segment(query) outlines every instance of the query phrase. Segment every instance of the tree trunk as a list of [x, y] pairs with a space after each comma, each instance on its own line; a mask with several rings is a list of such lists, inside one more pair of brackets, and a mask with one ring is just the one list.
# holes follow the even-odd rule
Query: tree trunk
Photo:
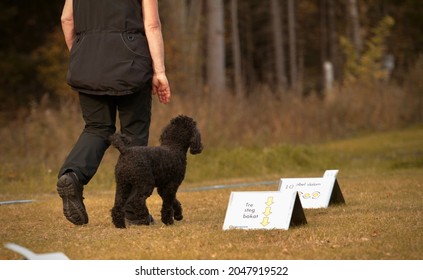
[[296, 91], [297, 87], [298, 78], [297, 76], [298, 72], [297, 67], [297, 55], [296, 50], [297, 46], [296, 39], [296, 33], [295, 10], [295, 5], [294, 0], [289, 0], [287, 1], [288, 11], [288, 21], [289, 43], [289, 50], [290, 56], [289, 54], [290, 59], [289, 63], [290, 67], [290, 74], [291, 88]]
[[244, 43], [245, 50], [245, 54], [243, 63], [244, 67], [244, 73], [245, 77], [244, 84], [247, 96], [249, 94], [249, 90], [257, 85], [257, 80], [258, 80], [256, 72], [257, 70], [254, 64], [254, 54], [256, 49], [254, 41], [254, 34], [253, 30], [254, 24], [254, 18], [252, 14], [252, 10], [250, 6], [250, 2], [246, 1], [242, 1], [239, 3], [243, 11], [242, 15], [244, 19], [244, 35], [245, 45]]
[[333, 62], [336, 60], [337, 52], [336, 53], [337, 37], [335, 27], [335, 13], [334, 0], [327, 0], [327, 24], [328, 32], [329, 52], [329, 59]]
[[328, 36], [327, 17], [328, 12], [327, 5], [327, 0], [320, 0], [320, 10], [319, 8], [320, 16], [320, 47], [321, 63], [323, 64], [328, 58], [328, 45], [327, 41]]
[[282, 15], [279, 0], [271, 0], [271, 11], [272, 23], [273, 39], [275, 55], [275, 63], [276, 77], [277, 91], [282, 92], [286, 87], [286, 76], [284, 51]]
[[322, 86], [325, 94], [332, 90], [335, 79], [336, 67], [334, 66], [338, 63], [338, 59], [336, 50], [337, 40], [336, 34], [334, 26], [334, 5], [333, 0], [320, 0], [320, 10], [321, 50], [322, 79]]
[[231, 15], [232, 37], [232, 49], [234, 64], [235, 91], [237, 98], [241, 98], [245, 95], [242, 75], [241, 64], [241, 54], [240, 43], [238, 23], [238, 0], [231, 0]]
[[200, 53], [202, 47], [201, 32], [202, 11], [203, 7], [203, 0], [196, 0], [194, 1], [190, 1], [188, 8], [188, 16], [187, 24], [188, 42], [189, 42], [186, 46], [185, 58], [187, 62], [188, 67], [187, 72], [187, 83], [189, 86], [189, 90], [195, 93], [200, 93], [200, 90], [204, 84], [202, 72], [202, 66], [204, 62]]
[[210, 95], [218, 99], [225, 94], [225, 55], [224, 32], [224, 11], [223, 0], [207, 0], [208, 23], [207, 44], [207, 81]]
[[361, 35], [361, 30], [360, 26], [359, 17], [358, 7], [357, 0], [348, 0], [348, 10], [350, 19], [351, 33], [351, 38], [357, 54], [361, 53], [363, 46]]

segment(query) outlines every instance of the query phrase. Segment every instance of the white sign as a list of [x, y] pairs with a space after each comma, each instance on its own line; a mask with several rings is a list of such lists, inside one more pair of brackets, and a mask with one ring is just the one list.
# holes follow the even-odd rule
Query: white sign
[[27, 260], [69, 260], [69, 258], [61, 252], [39, 254], [37, 254], [24, 247], [21, 246], [13, 243], [6, 243], [4, 246], [9, 249], [15, 252], [20, 254]]
[[224, 230], [233, 229], [283, 229], [287, 230], [290, 226], [305, 224], [307, 223], [301, 203], [296, 192], [280, 192], [276, 191], [270, 192], [260, 192], [232, 192], [229, 201], [223, 228]]
[[327, 208], [329, 205], [339, 203], [345, 203], [345, 201], [336, 178], [339, 170], [326, 170], [323, 177], [313, 178], [284, 178], [280, 179], [279, 188], [278, 188], [280, 192], [291, 191], [298, 192], [301, 202], [303, 208]]

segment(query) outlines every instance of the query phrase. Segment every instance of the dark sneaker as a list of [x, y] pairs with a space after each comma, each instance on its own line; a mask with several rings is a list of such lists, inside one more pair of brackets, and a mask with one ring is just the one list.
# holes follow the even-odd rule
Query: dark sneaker
[[83, 200], [83, 195], [82, 197], [83, 189], [83, 185], [79, 181], [75, 173], [71, 172], [65, 174], [60, 177], [57, 183], [57, 190], [59, 194], [63, 201], [63, 212], [65, 217], [71, 222], [76, 225], [82, 225], [88, 223], [88, 217]]

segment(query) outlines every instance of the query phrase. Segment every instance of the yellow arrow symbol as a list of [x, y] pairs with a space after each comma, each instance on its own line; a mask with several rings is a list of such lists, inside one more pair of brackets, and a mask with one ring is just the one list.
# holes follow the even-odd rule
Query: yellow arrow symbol
[[264, 226], [267, 226], [269, 223], [269, 217], [264, 217], [262, 222], [260, 223]]
[[268, 197], [267, 200], [266, 205], [269, 206], [273, 204], [273, 197]]
[[269, 216], [271, 213], [271, 207], [266, 207], [265, 212], [263, 213], [265, 216]]

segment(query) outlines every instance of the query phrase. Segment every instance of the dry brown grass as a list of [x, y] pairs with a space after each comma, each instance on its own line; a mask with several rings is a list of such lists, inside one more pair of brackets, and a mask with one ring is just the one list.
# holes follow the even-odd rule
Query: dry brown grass
[[[0, 206], [0, 243], [13, 242], [29, 248], [38, 253], [61, 251], [72, 259], [293, 259], [423, 259], [423, 253], [423, 214], [423, 147], [421, 143], [423, 132], [422, 127], [408, 130], [334, 142], [301, 149], [291, 148], [304, 157], [303, 161], [292, 161], [281, 170], [277, 167], [280, 163], [277, 156], [266, 157], [273, 152], [283, 158], [291, 149], [272, 147], [257, 149], [241, 149], [237, 152], [241, 159], [227, 157], [228, 149], [210, 149], [201, 156], [189, 157], [188, 181], [183, 184], [179, 197], [184, 206], [185, 218], [173, 226], [163, 226], [160, 222], [152, 226], [131, 227], [125, 230], [115, 229], [111, 223], [110, 214], [114, 196], [113, 170], [114, 153], [110, 152], [100, 168], [99, 173], [85, 190], [86, 204], [90, 217], [90, 223], [85, 226], [74, 226], [64, 218], [61, 209], [61, 201], [55, 191], [55, 174], [43, 170], [42, 165], [27, 174], [13, 173], [12, 167], [6, 171], [2, 164], [0, 201], [16, 199], [34, 199], [33, 203]], [[282, 230], [259, 231], [221, 230], [231, 189], [207, 191], [183, 192], [190, 188], [212, 184], [274, 179], [298, 176], [320, 176], [324, 168], [340, 168], [339, 181], [347, 204], [323, 209], [305, 209], [308, 225]], [[244, 176], [223, 176], [201, 180], [197, 172], [209, 172], [207, 165], [223, 159], [235, 170], [244, 168]], [[160, 199], [155, 192], [148, 202], [152, 214], [159, 220], [160, 216]], [[19, 255], [0, 246], [0, 259], [20, 259]], [[241, 188], [236, 190], [275, 190], [277, 185]], [[268, 166], [255, 174], [253, 170], [267, 162]], [[194, 164], [199, 170], [193, 169]]]
[[[405, 90], [394, 86], [383, 85], [357, 86], [346, 88], [340, 88], [328, 98], [322, 99], [314, 95], [301, 99], [292, 92], [279, 96], [263, 89], [246, 99], [238, 100], [229, 94], [222, 102], [217, 102], [206, 95], [192, 94], [175, 94], [170, 104], [165, 106], [160, 104], [154, 98], [152, 118], [150, 143], [155, 146], [162, 128], [169, 120], [179, 114], [190, 115], [196, 119], [202, 131], [203, 140], [208, 147], [263, 147], [287, 143], [312, 143], [349, 137], [364, 133], [379, 131], [387, 131], [404, 127], [423, 121], [419, 116], [423, 110], [420, 91]], [[46, 162], [62, 160], [78, 136], [83, 126], [77, 102], [74, 98], [65, 100], [60, 104], [51, 104], [47, 96], [38, 104], [34, 103], [28, 113], [22, 113], [21, 117], [0, 127], [0, 132], [2, 153], [6, 153], [6, 158], [14, 156], [22, 156], [32, 160]], [[0, 123], [6, 123], [1, 117]]]
[[[111, 223], [109, 213], [113, 199], [113, 192], [109, 191], [86, 191], [86, 203], [91, 219], [89, 224], [81, 227], [73, 226], [65, 220], [61, 212], [61, 203], [56, 194], [36, 195], [31, 196], [36, 202], [28, 204], [1, 206], [1, 230], [2, 242], [13, 242], [29, 248], [38, 253], [61, 251], [72, 259], [281, 259], [419, 259], [423, 258], [422, 217], [422, 182], [423, 176], [415, 171], [384, 176], [341, 178], [344, 194], [348, 205], [331, 207], [324, 209], [305, 210], [308, 225], [290, 229], [286, 231], [281, 230], [259, 231], [223, 231], [222, 227], [230, 190], [224, 190], [205, 192], [181, 192], [179, 196], [185, 207], [185, 219], [173, 226], [163, 226], [160, 222], [153, 226], [131, 227], [126, 230], [115, 229]], [[159, 217], [160, 202], [156, 193], [149, 201], [149, 206], [154, 216]], [[19, 255], [0, 247], [0, 255], [2, 259], [20, 259]], [[254, 190], [264, 190], [268, 188], [261, 187]]]

